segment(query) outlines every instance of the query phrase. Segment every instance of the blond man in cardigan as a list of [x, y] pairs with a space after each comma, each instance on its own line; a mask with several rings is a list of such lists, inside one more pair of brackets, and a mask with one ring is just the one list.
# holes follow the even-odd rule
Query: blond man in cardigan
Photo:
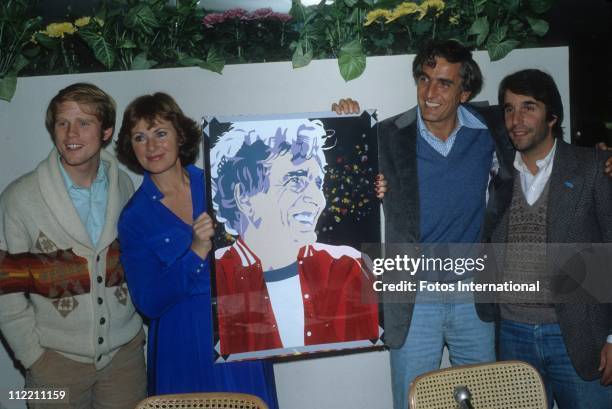
[[143, 350], [142, 322], [132, 305], [119, 259], [116, 223], [121, 210], [133, 192], [133, 186], [128, 176], [119, 170], [115, 158], [102, 149], [112, 138], [115, 121], [115, 103], [107, 94], [92, 84], [78, 83], [62, 89], [49, 103], [45, 124], [55, 145], [49, 156], [32, 171], [12, 182], [0, 196], [0, 328], [15, 356], [25, 370], [27, 388], [65, 389], [69, 397], [62, 402], [46, 401], [31, 401], [29, 407], [74, 408], [132, 408], [145, 396], [146, 380]]

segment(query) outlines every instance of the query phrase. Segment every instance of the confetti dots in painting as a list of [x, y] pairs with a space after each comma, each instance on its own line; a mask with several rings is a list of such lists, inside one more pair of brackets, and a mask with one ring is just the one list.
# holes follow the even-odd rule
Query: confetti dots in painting
[[[333, 230], [333, 223], [341, 223], [345, 221], [358, 222], [366, 217], [378, 203], [372, 199], [374, 190], [372, 185], [375, 175], [375, 171], [369, 164], [369, 149], [366, 143], [362, 142], [353, 146], [350, 151], [339, 155], [335, 160], [335, 166], [329, 166], [325, 178], [324, 191], [328, 204], [321, 217], [328, 222], [318, 228], [324, 232]], [[363, 133], [362, 138], [367, 137]]]

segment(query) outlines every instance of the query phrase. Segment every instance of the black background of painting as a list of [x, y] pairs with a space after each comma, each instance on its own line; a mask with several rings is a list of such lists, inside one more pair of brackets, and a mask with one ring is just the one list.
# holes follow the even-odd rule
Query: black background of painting
[[[371, 114], [364, 112], [359, 116], [319, 118], [308, 118], [321, 120], [330, 136], [325, 148], [334, 147], [325, 151], [327, 166], [324, 184], [324, 190], [327, 201], [326, 207], [317, 224], [318, 242], [337, 245], [348, 245], [360, 251], [362, 243], [380, 242], [380, 203], [374, 192], [374, 179], [378, 171], [377, 126], [371, 127]], [[209, 157], [209, 150], [223, 133], [229, 129], [231, 122], [220, 122], [215, 117], [208, 122], [209, 135], [204, 134], [205, 156]], [[332, 200], [339, 195], [332, 195], [330, 190], [336, 186], [338, 193], [349, 192], [349, 202], [340, 208], [346, 210], [345, 214], [330, 211]], [[351, 185], [344, 183], [344, 190], [340, 190], [338, 179], [332, 179], [332, 172], [347, 177], [346, 166], [352, 168], [356, 164], [361, 171], [358, 176], [351, 172], [356, 182]], [[219, 223], [216, 227], [214, 242], [215, 248], [221, 248], [230, 245], [233, 241], [225, 232], [223, 225]], [[212, 210], [210, 182], [210, 174], [207, 174], [207, 193], [209, 209]], [[367, 162], [362, 162], [362, 156], [357, 151], [356, 146], [360, 146], [362, 151], [367, 143]], [[359, 209], [368, 210], [358, 212], [349, 210], [354, 205]], [[368, 200], [360, 209], [359, 203]], [[340, 163], [337, 158], [343, 158]], [[278, 120], [284, 119], [280, 115]], [[205, 159], [207, 167], [209, 162]]]

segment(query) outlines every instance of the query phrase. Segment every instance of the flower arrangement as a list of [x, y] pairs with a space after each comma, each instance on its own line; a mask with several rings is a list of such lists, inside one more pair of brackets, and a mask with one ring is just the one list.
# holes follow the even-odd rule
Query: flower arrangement
[[432, 38], [453, 38], [477, 49], [486, 49], [492, 61], [502, 58], [519, 45], [531, 46], [548, 31], [548, 23], [539, 17], [553, 5], [553, 1], [525, 0], [492, 1], [480, 0], [425, 0], [419, 3], [413, 2], [402, 2], [389, 7], [379, 7], [372, 10], [366, 15], [364, 24], [367, 28], [368, 47], [376, 54], [395, 54], [399, 52], [416, 52], [420, 44]]
[[221, 13], [207, 13], [202, 20], [204, 35], [208, 42], [215, 44], [226, 61], [237, 63], [267, 61], [274, 61], [288, 59], [286, 43], [287, 39], [290, 35], [288, 23], [292, 20], [292, 15], [274, 12], [271, 8], [260, 8], [250, 13], [240, 8], [234, 8]]
[[272, 8], [261, 8], [249, 13], [245, 9], [237, 8], [226, 11], [223, 13], [211, 13], [206, 15], [202, 20], [203, 25], [208, 28], [213, 28], [229, 20], [254, 21], [269, 19], [270, 21], [276, 20], [285, 23], [292, 19], [290, 14], [273, 12]]
[[240, 8], [219, 12], [211, 12], [198, 7], [198, 0], [182, 0], [172, 7], [166, 0], [103, 0], [101, 6], [90, 16], [68, 16], [65, 21], [51, 23], [41, 29], [42, 18], [33, 14], [27, 0], [6, 0], [0, 12], [0, 99], [10, 100], [15, 90], [18, 73], [28, 75], [195, 66], [221, 73], [225, 64], [291, 60], [294, 68], [306, 66], [314, 58], [337, 58], [341, 76], [348, 81], [359, 76], [366, 69], [366, 56], [414, 53], [426, 41], [437, 38], [454, 38], [471, 47], [487, 50], [491, 60], [499, 60], [517, 47], [535, 45], [548, 30], [548, 23], [540, 17], [553, 6], [555, 0], [418, 0], [411, 2], [396, 0], [347, 0], [323, 1], [311, 6], [305, 6], [298, 0], [294, 0], [289, 14], [277, 13], [268, 8], [248, 12]]

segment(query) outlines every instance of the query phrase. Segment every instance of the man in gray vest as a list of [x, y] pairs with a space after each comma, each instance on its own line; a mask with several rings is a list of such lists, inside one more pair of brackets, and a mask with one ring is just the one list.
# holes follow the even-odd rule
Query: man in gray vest
[[551, 76], [539, 70], [531, 69], [520, 71], [506, 77], [499, 86], [499, 103], [503, 107], [506, 127], [511, 140], [517, 151], [514, 162], [514, 180], [505, 187], [506, 194], [498, 194], [495, 199], [504, 202], [505, 210], [492, 234], [491, 242], [507, 243], [500, 263], [503, 267], [503, 280], [518, 282], [536, 278], [541, 281], [543, 290], [533, 300], [524, 294], [505, 294], [498, 307], [501, 320], [499, 336], [500, 359], [528, 361], [542, 374], [551, 408], [554, 397], [560, 409], [573, 408], [608, 409], [612, 407], [612, 317], [611, 304], [580, 302], [560, 303], [560, 293], [555, 283], [560, 272], [555, 269], [547, 271], [555, 243], [612, 243], [612, 183], [604, 172], [604, 162], [608, 155], [600, 150], [572, 146], [562, 141], [563, 108], [559, 92]]

